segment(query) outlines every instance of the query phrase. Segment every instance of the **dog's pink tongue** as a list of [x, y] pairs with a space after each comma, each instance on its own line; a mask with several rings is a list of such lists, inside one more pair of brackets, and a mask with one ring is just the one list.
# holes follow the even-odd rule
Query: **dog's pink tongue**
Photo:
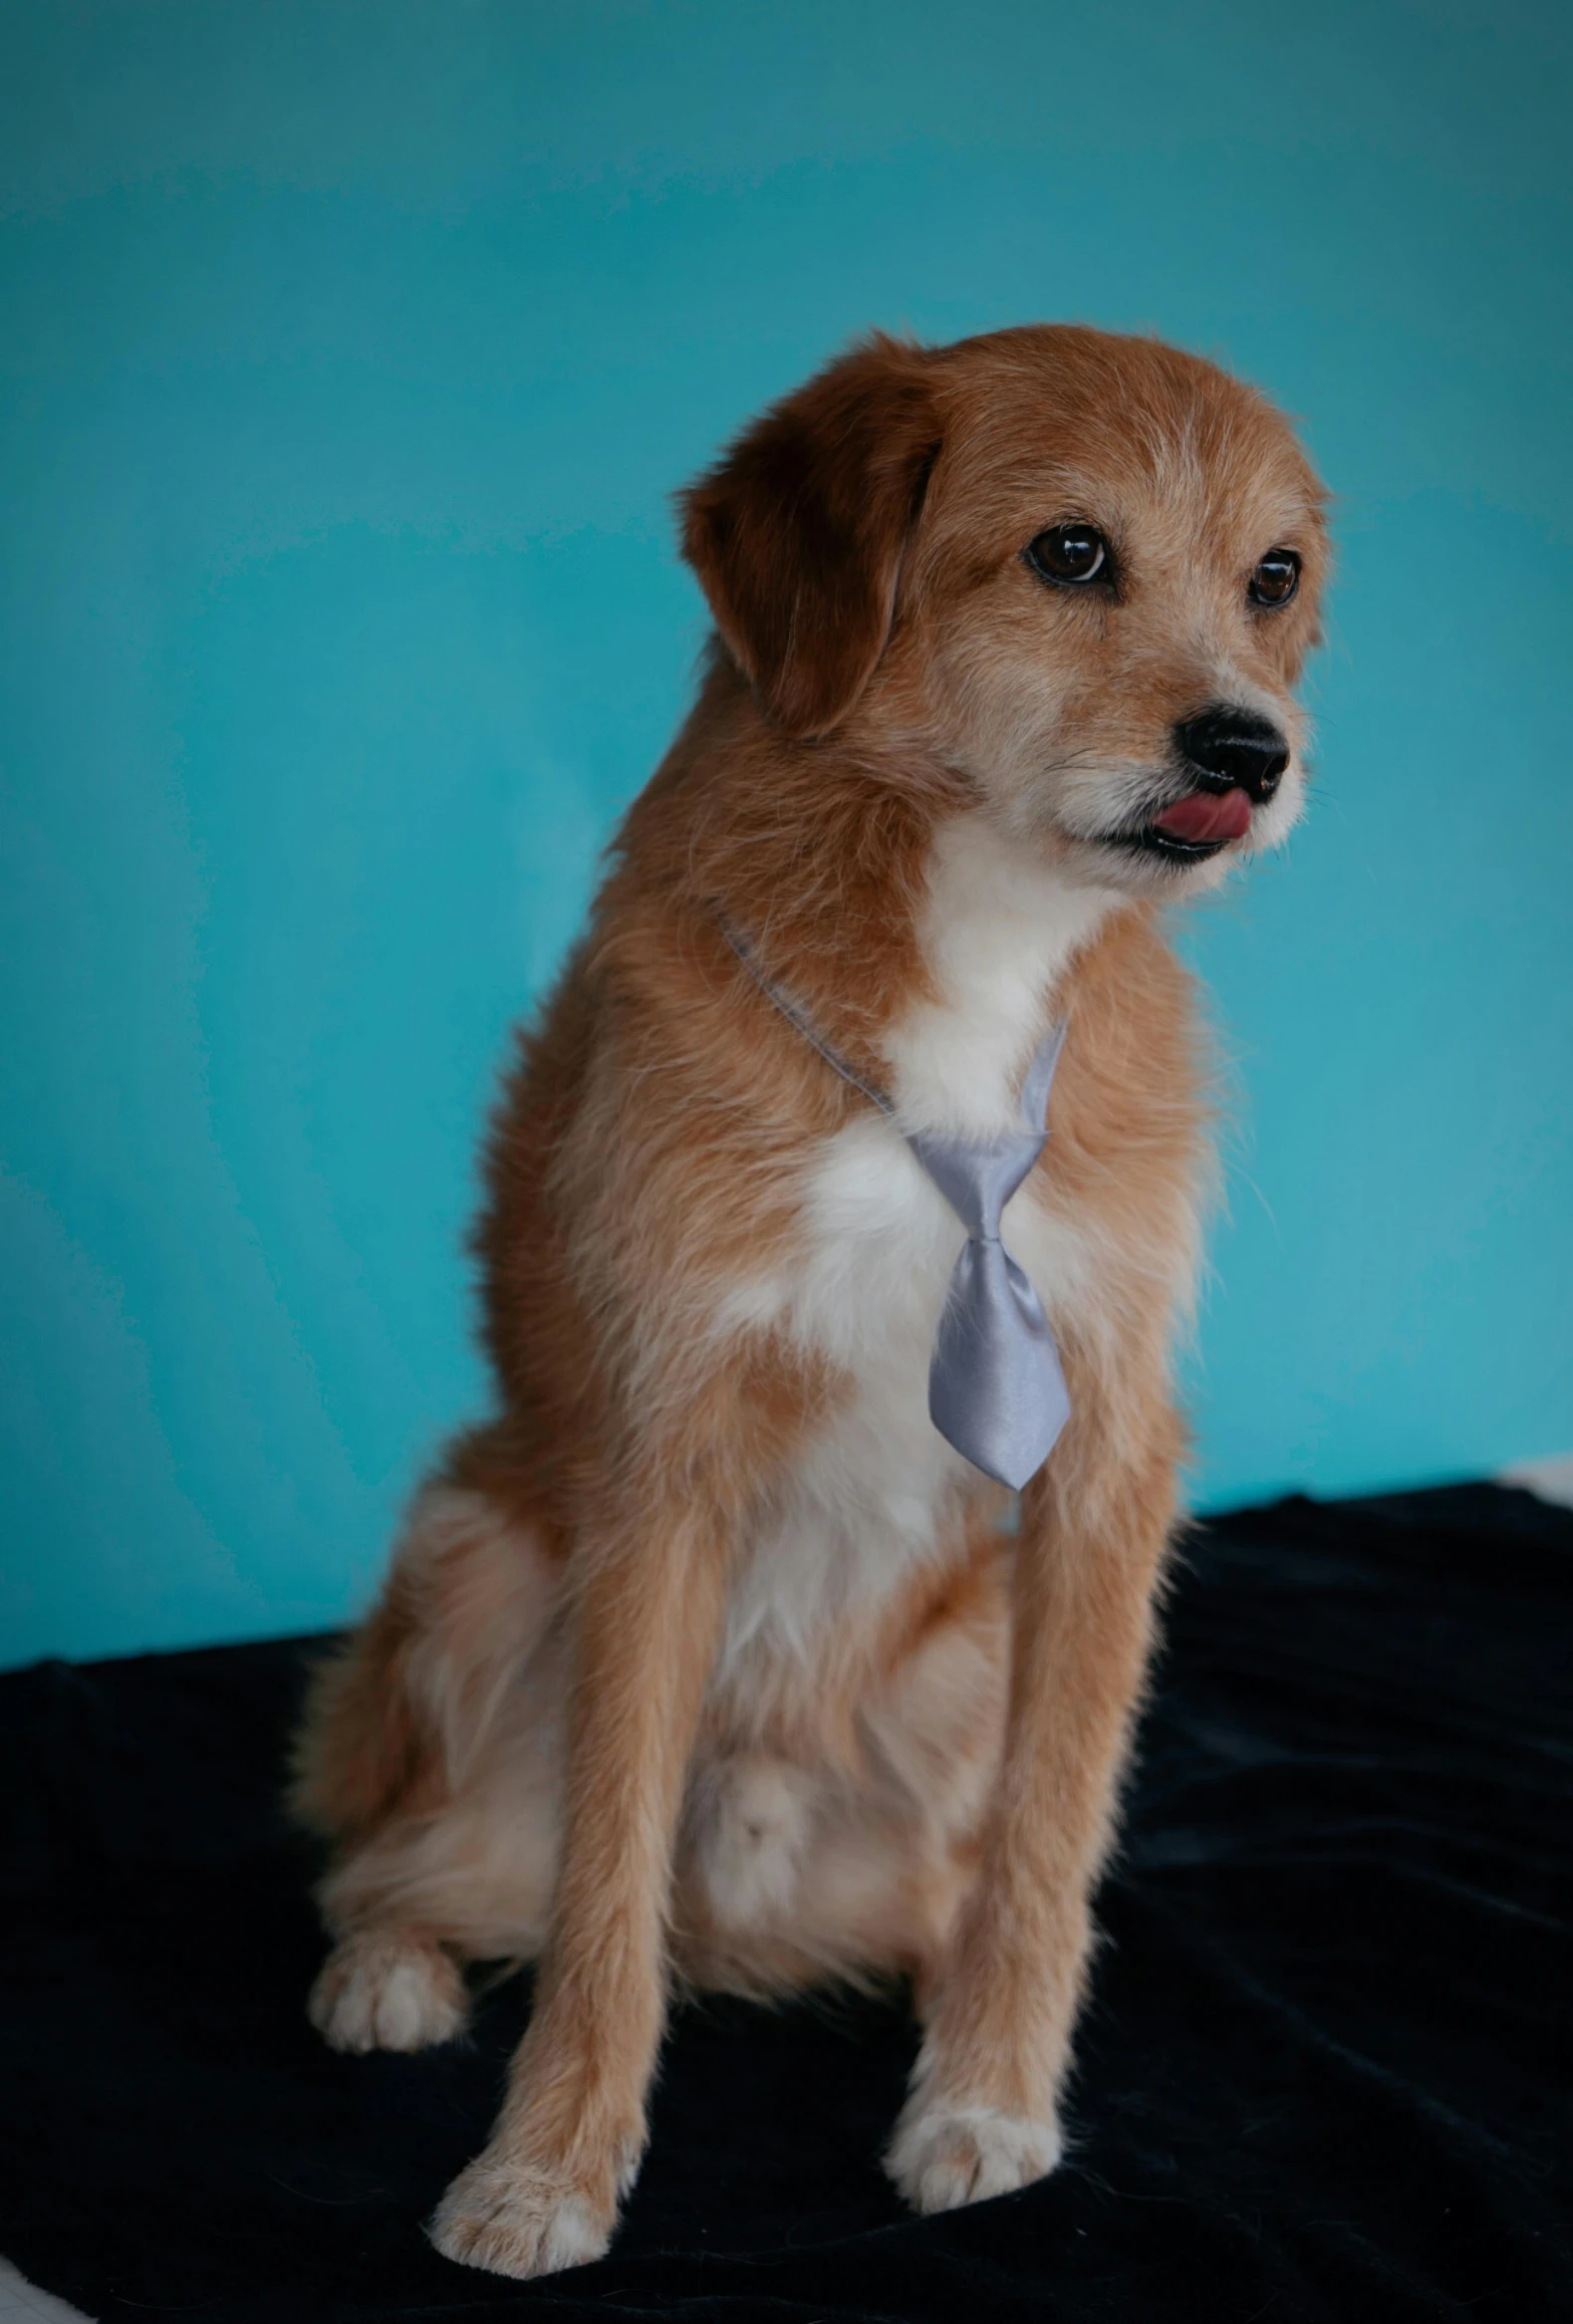
[[1153, 827], [1170, 836], [1192, 842], [1207, 842], [1238, 838], [1250, 828], [1252, 808], [1244, 789], [1232, 787], [1221, 794], [1195, 793], [1180, 800], [1155, 818]]

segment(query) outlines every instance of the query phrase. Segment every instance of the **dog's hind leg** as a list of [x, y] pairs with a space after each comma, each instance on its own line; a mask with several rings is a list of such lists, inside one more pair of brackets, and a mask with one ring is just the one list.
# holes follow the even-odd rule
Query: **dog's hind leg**
[[411, 1929], [373, 1926], [349, 1934], [336, 1945], [314, 1983], [307, 2006], [311, 2021], [332, 2048], [357, 2054], [375, 2050], [413, 2051], [449, 2040], [462, 2031], [468, 2010], [461, 1968], [449, 1949]]
[[[345, 1652], [317, 1673], [297, 1746], [294, 1802], [302, 1817], [335, 1840], [335, 1861], [318, 1895], [337, 1944], [313, 1988], [311, 2019], [334, 2047], [411, 2049], [451, 2037], [465, 2020], [460, 1958], [533, 1952], [546, 1915], [555, 1867], [557, 1770], [553, 1736], [559, 1707], [548, 1638], [561, 1573], [532, 1526], [477, 1489], [445, 1481], [428, 1484], [416, 1497], [381, 1602]], [[490, 1796], [500, 1784], [512, 1795], [506, 1804]]]

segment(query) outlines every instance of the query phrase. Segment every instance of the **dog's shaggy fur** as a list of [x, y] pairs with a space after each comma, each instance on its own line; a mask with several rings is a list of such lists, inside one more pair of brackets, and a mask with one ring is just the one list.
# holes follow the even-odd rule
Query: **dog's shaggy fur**
[[[466, 1958], [538, 1957], [535, 2011], [491, 2145], [447, 2193], [432, 2228], [446, 2254], [522, 2276], [604, 2251], [645, 2143], [645, 2104], [671, 1978], [766, 1995], [832, 1976], [911, 1973], [926, 2034], [888, 2168], [915, 2204], [933, 2210], [1017, 2187], [1056, 2166], [1059, 2098], [1090, 1947], [1089, 1895], [1108, 1848], [1176, 1498], [1168, 1343], [1191, 1277], [1205, 1146], [1190, 993], [1160, 931], [1160, 908], [1287, 832], [1304, 785], [1293, 685], [1314, 635], [1325, 559], [1320, 490], [1288, 427], [1254, 391], [1161, 343], [1045, 326], [929, 350], [874, 339], [770, 411], [684, 499], [684, 544], [718, 628], [694, 713], [624, 827], [588, 931], [522, 1054], [493, 1127], [479, 1247], [499, 1405], [417, 1495], [379, 1607], [318, 1684], [300, 1743], [298, 1804], [335, 1845], [322, 1900], [336, 1942], [311, 2007], [337, 2047], [414, 2049], [462, 2025]], [[1006, 1536], [999, 1493], [936, 1434], [925, 1412], [928, 1353], [962, 1230], [904, 1144], [901, 1127], [1000, 1132], [1049, 1016], [1069, 1020], [1044, 1158], [1007, 1212], [1005, 1235], [1050, 1313], [1074, 1416]], [[1176, 733], [1216, 705], [1278, 729], [1285, 761], [1238, 834], [1211, 848], [1166, 846], [1157, 818], [1201, 791]], [[763, 995], [721, 933], [722, 913], [855, 1067], [895, 1098], [895, 1125], [836, 1074]], [[1097, 526], [1108, 555], [1091, 580], [1057, 577], [1028, 548], [1065, 525]], [[1274, 551], [1299, 558], [1299, 594], [1264, 605], [1252, 577]]]

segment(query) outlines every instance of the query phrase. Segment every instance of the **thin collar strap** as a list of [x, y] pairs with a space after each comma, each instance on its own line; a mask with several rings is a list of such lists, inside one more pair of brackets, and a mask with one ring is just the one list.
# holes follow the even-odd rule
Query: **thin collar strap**
[[766, 971], [751, 940], [717, 908], [714, 914], [723, 937], [760, 992], [839, 1076], [863, 1094], [885, 1115], [895, 1121], [898, 1110], [888, 1094], [858, 1072], [819, 1032], [806, 1008]]
[[[865, 1095], [889, 1120], [898, 1121], [898, 1109], [888, 1094], [864, 1076], [820, 1033], [805, 1005], [794, 997], [765, 968], [751, 939], [716, 905], [713, 913], [724, 939], [759, 991], [841, 1078]], [[1028, 1070], [1028, 1083], [1023, 1092], [1024, 1111], [1030, 1116], [1036, 1113], [1039, 1128], [1067, 1028], [1062, 1022], [1053, 1028]], [[1033, 1086], [1041, 1082], [1041, 1092]]]

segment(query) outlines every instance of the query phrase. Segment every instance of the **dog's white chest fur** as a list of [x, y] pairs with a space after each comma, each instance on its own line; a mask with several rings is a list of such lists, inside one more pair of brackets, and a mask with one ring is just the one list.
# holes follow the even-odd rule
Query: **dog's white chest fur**
[[[974, 1472], [934, 1429], [927, 1413], [927, 1376], [937, 1322], [965, 1232], [892, 1121], [873, 1108], [824, 1143], [810, 1169], [797, 1252], [773, 1278], [738, 1290], [736, 1320], [773, 1321], [852, 1378], [853, 1392], [803, 1450], [746, 1544], [732, 1598], [722, 1659], [722, 1679], [758, 1656], [812, 1655], [815, 1639], [841, 1612], [874, 1604], [933, 1550]], [[929, 893], [920, 930], [936, 996], [913, 1009], [887, 1040], [888, 1086], [905, 1126], [989, 1137], [1018, 1122], [1021, 1075], [1051, 1013], [1052, 986], [1072, 954], [1095, 930], [1113, 899], [1019, 865], [981, 820], [967, 816], [940, 830], [929, 869]], [[1091, 1294], [1091, 1255], [1073, 1220], [1022, 1189], [1005, 1211], [1002, 1236], [1052, 1314]]]

